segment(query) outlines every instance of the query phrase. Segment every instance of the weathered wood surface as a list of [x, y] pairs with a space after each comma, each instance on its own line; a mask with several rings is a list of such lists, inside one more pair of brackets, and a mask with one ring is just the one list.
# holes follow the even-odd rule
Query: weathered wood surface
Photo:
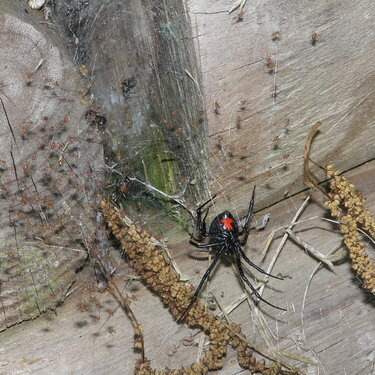
[[[312, 279], [301, 320], [303, 297], [310, 277], [318, 263], [288, 239], [272, 273], [285, 275], [285, 281], [272, 280], [268, 285], [263, 296], [273, 303], [289, 308], [287, 312], [281, 312], [261, 303], [260, 308], [277, 339], [271, 341], [277, 349], [304, 356], [318, 363], [318, 367], [294, 362], [307, 374], [352, 374], [371, 375], [374, 368], [374, 351], [373, 342], [375, 333], [374, 296], [366, 296], [346, 260], [335, 267], [335, 274], [324, 267]], [[87, 270], [80, 274], [76, 290], [55, 313], [47, 314], [35, 321], [8, 329], [1, 335], [0, 358], [3, 373], [34, 374], [132, 374], [137, 356], [132, 349], [133, 332], [130, 322], [109, 295], [96, 292], [92, 273]], [[122, 259], [116, 259], [118, 270], [116, 280], [133, 298], [132, 307], [145, 332], [146, 354], [155, 368], [178, 368], [194, 361], [198, 353], [197, 345], [200, 336], [183, 325], [177, 325], [158, 299], [138, 280], [128, 281], [131, 271]], [[281, 238], [281, 234], [277, 235], [263, 264], [259, 262], [261, 251], [267, 238], [273, 229], [288, 225], [305, 198], [305, 192], [269, 208], [271, 220], [265, 231], [251, 234], [246, 250], [251, 259], [265, 268], [270, 261]], [[170, 250], [184, 274], [188, 275], [192, 284], [197, 285], [207, 265], [207, 259], [197, 260], [188, 255], [198, 254], [188, 243], [188, 234], [177, 230], [175, 225], [168, 233], [164, 224], [155, 225], [152, 233], [157, 234], [161, 231], [168, 236]], [[336, 227], [316, 219], [293, 228], [299, 236], [324, 254], [328, 254], [341, 240]], [[210, 291], [224, 308], [243, 293], [231, 266], [222, 263], [217, 269], [203, 295]], [[254, 344], [267, 348], [258, 330], [260, 325], [245, 302], [228, 316], [231, 320], [240, 324], [243, 331]], [[374, 162], [356, 169], [347, 175], [368, 198], [369, 208], [374, 212]], [[321, 207], [321, 193], [314, 193], [313, 198], [300, 219], [316, 216], [324, 217], [327, 211]], [[234, 353], [229, 351], [223, 369], [213, 373], [230, 375], [247, 372], [238, 367]], [[26, 338], [33, 339], [32, 347]]]
[[[243, 207], [253, 185], [258, 185], [258, 209], [304, 189], [301, 158], [308, 128], [318, 121], [322, 121], [322, 136], [317, 137], [312, 155], [324, 163], [334, 161], [340, 170], [346, 170], [374, 158], [374, 97], [373, 93], [374, 67], [368, 63], [375, 55], [372, 46], [375, 40], [372, 28], [375, 17], [375, 4], [370, 0], [335, 3], [289, 2], [282, 5], [275, 1], [246, 2], [242, 21], [238, 22], [238, 9], [228, 16], [232, 4], [225, 1], [209, 2], [194, 0], [172, 4], [164, 1], [105, 2], [97, 0], [89, 3], [56, 1], [51, 17], [65, 27], [66, 33], [71, 38], [76, 60], [88, 65], [93, 83], [92, 93], [108, 118], [107, 156], [121, 173], [135, 175], [170, 193], [178, 193], [187, 188], [183, 197], [189, 205], [203, 199], [210, 183], [211, 193], [224, 192], [217, 201], [224, 206], [230, 200], [233, 207]], [[134, 79], [137, 83], [123, 95], [123, 82]], [[191, 48], [192, 33], [195, 44], [196, 62]], [[204, 102], [208, 123], [202, 113]], [[209, 135], [209, 150], [205, 149]], [[221, 106], [215, 109], [215, 101]]]
[[[41, 13], [24, 12], [25, 3], [5, 1], [1, 2], [1, 96], [11, 124], [14, 137], [1, 106], [1, 187], [1, 268], [2, 328], [35, 316], [61, 299], [74, 279], [74, 269], [83, 263], [84, 252], [65, 252], [67, 247], [80, 250], [74, 240], [90, 240], [93, 170], [102, 165], [96, 132], [84, 119], [87, 105], [82, 94], [86, 89], [71, 61], [88, 64], [94, 94], [108, 118], [107, 135], [120, 167], [127, 167], [127, 155], [132, 155], [133, 167], [143, 159], [168, 165], [162, 172], [175, 174], [174, 163], [180, 165], [190, 150], [183, 173], [192, 172], [182, 184], [190, 182], [192, 205], [207, 193], [207, 177], [211, 182], [212, 193], [222, 191], [227, 202], [220, 196], [211, 214], [219, 213], [224, 204], [240, 217], [245, 211], [252, 185], [258, 184], [257, 207], [271, 205], [286, 193], [290, 195], [301, 190], [303, 145], [309, 125], [321, 120], [323, 135], [315, 139], [313, 157], [322, 163], [332, 161], [341, 169], [348, 169], [374, 158], [374, 109], [372, 56], [374, 4], [369, 1], [331, 3], [313, 2], [247, 2], [243, 21], [237, 23], [226, 11], [231, 6], [222, 1], [207, 3], [190, 0], [190, 12], [185, 14], [181, 2], [176, 9], [164, 2], [68, 2], [55, 0], [50, 20], [44, 20]], [[308, 373], [370, 373], [373, 365], [373, 300], [365, 298], [347, 263], [337, 266], [337, 276], [324, 269], [314, 277], [308, 297], [302, 332], [301, 305], [307, 279], [317, 263], [289, 241], [274, 271], [288, 273], [294, 278], [272, 284], [276, 290], [266, 289], [265, 297], [275, 303], [289, 308], [286, 314], [261, 306], [279, 321], [268, 320], [278, 335], [277, 346], [320, 362], [320, 367], [309, 367]], [[1, 369], [5, 373], [81, 373], [85, 374], [132, 373], [135, 357], [131, 347], [132, 329], [121, 310], [111, 315], [117, 305], [107, 296], [79, 289], [57, 313], [24, 325], [14, 327], [1, 334]], [[195, 359], [197, 349], [190, 331], [174, 323], [157, 298], [137, 281], [132, 281], [130, 290], [137, 298], [133, 308], [146, 330], [147, 354], [157, 368], [186, 366]], [[189, 30], [184, 29], [188, 14], [192, 20], [203, 83], [203, 99], [207, 108], [212, 170], [208, 172], [204, 128], [196, 84], [184, 69], [199, 83], [199, 73], [189, 54]], [[196, 286], [208, 262], [187, 258], [187, 233], [169, 234], [175, 257]], [[231, 268], [221, 265], [213, 277], [209, 287], [224, 306], [242, 293]], [[315, 221], [309, 230], [300, 229], [303, 237], [323, 252], [331, 250], [340, 238]], [[230, 315], [257, 344], [264, 346], [248, 307], [243, 305]], [[299, 195], [272, 208], [273, 226], [289, 223], [302, 199]], [[355, 180], [373, 203], [374, 163], [354, 171]], [[255, 261], [259, 260], [259, 251], [272, 227], [254, 237], [246, 249]], [[127, 98], [121, 96], [121, 83], [134, 75], [138, 81], [135, 92]], [[230, 351], [226, 367], [219, 373], [232, 374], [241, 371]], [[159, 216], [138, 219], [153, 222], [158, 234], [164, 235], [166, 227]], [[144, 134], [160, 135], [167, 141], [150, 145], [142, 138]], [[65, 49], [63, 28], [69, 35], [75, 53], [72, 57]], [[304, 216], [325, 214], [320, 205], [311, 204]], [[65, 28], [51, 24], [60, 5], [58, 16], [66, 20]], [[118, 276], [128, 275], [129, 269], [119, 260]], [[156, 109], [160, 95], [166, 95], [165, 86], [172, 94]], [[169, 50], [168, 67], [163, 66], [163, 55], [156, 52]], [[174, 148], [180, 141], [185, 157]], [[15, 288], [25, 298], [15, 301]], [[318, 33], [316, 44], [311, 43], [312, 32]], [[213, 113], [215, 100], [219, 103], [218, 114]], [[158, 51], [148, 51], [156, 41]], [[124, 155], [118, 147], [129, 146]], [[26, 187], [33, 192], [23, 197]]]
[[2, 1], [0, 5], [0, 96], [1, 100], [0, 113], [0, 230], [0, 331], [20, 321], [34, 318], [47, 309], [55, 307], [64, 297], [75, 278], [75, 270], [83, 265], [87, 255], [80, 243], [91, 240], [95, 223], [94, 196], [99, 169], [102, 165], [102, 153], [96, 128], [84, 118], [89, 104], [85, 96], [87, 89], [78, 73], [66, 48], [66, 41], [59, 36], [54, 28], [19, 2]]
[[[203, 92], [207, 109], [211, 167], [210, 186], [213, 193], [222, 191], [235, 207], [244, 208], [253, 184], [257, 185], [258, 207], [264, 207], [283, 198], [285, 194], [293, 195], [303, 189], [302, 165], [301, 161], [305, 138], [309, 128], [318, 121], [323, 122], [320, 131], [324, 134], [316, 139], [312, 156], [322, 163], [334, 162], [340, 170], [347, 170], [375, 157], [375, 98], [374, 92], [375, 68], [370, 62], [375, 58], [375, 35], [373, 26], [375, 21], [375, 4], [372, 0], [329, 2], [256, 0], [246, 2], [242, 21], [238, 21], [239, 8], [229, 15], [228, 11], [236, 1], [222, 1], [188, 0], [190, 14], [198, 58], [202, 73]], [[217, 115], [214, 111], [216, 101], [220, 105]], [[315, 32], [318, 36], [314, 44], [311, 37]]]

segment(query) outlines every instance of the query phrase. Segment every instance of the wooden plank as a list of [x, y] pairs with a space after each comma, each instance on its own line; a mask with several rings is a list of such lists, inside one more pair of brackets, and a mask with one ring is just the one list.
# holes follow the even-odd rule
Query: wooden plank
[[[372, 0], [331, 2], [291, 1], [286, 2], [257, 0], [245, 2], [243, 21], [237, 21], [238, 9], [228, 16], [228, 11], [235, 2], [221, 1], [188, 0], [189, 8], [202, 75], [203, 90], [207, 109], [211, 167], [210, 184], [212, 193], [223, 192], [221, 200], [243, 209], [253, 185], [257, 184], [258, 208], [265, 207], [283, 198], [285, 194], [293, 195], [303, 189], [301, 159], [306, 135], [310, 127], [318, 121], [322, 121], [321, 134], [314, 144], [313, 157], [323, 164], [333, 162], [342, 170], [347, 170], [374, 158], [375, 150], [372, 146], [375, 140], [374, 121], [374, 67], [367, 62], [374, 60], [374, 34], [375, 4]], [[317, 34], [316, 43], [311, 38], [313, 33]], [[215, 113], [215, 101], [221, 106]]]
[[[313, 278], [307, 294], [302, 321], [302, 304], [308, 281], [318, 263], [293, 242], [288, 239], [272, 273], [285, 275], [284, 281], [274, 280], [267, 285], [264, 297], [271, 302], [288, 308], [288, 312], [281, 312], [261, 303], [259, 307], [277, 339], [271, 340], [277, 349], [304, 356], [318, 363], [318, 367], [294, 362], [307, 374], [318, 374], [324, 372], [328, 374], [370, 374], [374, 364], [373, 339], [375, 332], [373, 308], [374, 298], [365, 294], [346, 259], [335, 266], [334, 273], [323, 267]], [[132, 350], [133, 331], [130, 322], [108, 294], [97, 293], [92, 273], [87, 270], [80, 274], [76, 290], [54, 314], [46, 314], [35, 321], [12, 328], [1, 334], [1, 365], [6, 373], [28, 374], [33, 373], [132, 374], [137, 355]], [[146, 354], [155, 368], [179, 368], [183, 365], [187, 366], [196, 359], [199, 335], [182, 324], [177, 325], [158, 299], [138, 280], [128, 281], [131, 271], [123, 261], [114, 254], [114, 261], [118, 269], [116, 280], [119, 286], [126, 289], [133, 299], [132, 307], [145, 332]], [[303, 193], [282, 202], [267, 210], [271, 215], [271, 220], [265, 231], [251, 234], [246, 251], [253, 261], [265, 268], [270, 261], [281, 238], [281, 233], [277, 234], [264, 263], [260, 263], [260, 256], [266, 240], [272, 230], [288, 224], [307, 195]], [[192, 284], [197, 285], [207, 265], [207, 260], [191, 257], [199, 255], [188, 243], [188, 234], [173, 226], [169, 232], [165, 232], [168, 223], [158, 215], [159, 225], [155, 224], [154, 234], [163, 231], [168, 237], [170, 251], [184, 274], [188, 275]], [[296, 233], [324, 254], [328, 254], [342, 239], [336, 227], [319, 220], [312, 220], [299, 225], [295, 229]], [[226, 306], [243, 293], [236, 276], [229, 265], [222, 262], [210, 279], [209, 285], [202, 296], [212, 293], [222, 306]], [[230, 314], [229, 318], [240, 325], [247, 337], [256, 344], [267, 349], [259, 331], [260, 323], [245, 302]], [[373, 161], [349, 173], [349, 177], [368, 199], [369, 208], [374, 212], [375, 193], [373, 187], [375, 166]], [[321, 193], [314, 193], [312, 201], [303, 213], [301, 219], [326, 215], [326, 210], [321, 207]], [[241, 371], [233, 352], [229, 350], [223, 370], [216, 372], [221, 375], [231, 375]], [[33, 347], [31, 348], [25, 337], [33, 337]], [[259, 217], [265, 212], [259, 212], [255, 217]]]
[[[301, 189], [303, 146], [308, 126], [321, 119], [323, 134], [314, 141], [313, 157], [324, 163], [332, 160], [341, 169], [351, 168], [373, 157], [373, 110], [371, 48], [374, 5], [368, 1], [327, 5], [308, 2], [249, 2], [243, 21], [238, 23], [226, 14], [227, 4], [222, 1], [206, 4], [190, 1], [191, 11], [203, 75], [205, 101], [208, 109], [212, 172], [211, 190], [227, 193], [225, 206], [239, 216], [246, 212], [252, 184], [258, 184], [257, 207], [272, 204], [288, 191], [289, 196]], [[41, 33], [42, 26], [19, 5], [6, 1], [2, 5], [5, 46], [0, 55], [3, 62], [18, 53], [3, 69], [10, 71], [1, 86], [6, 111], [1, 112], [2, 135], [1, 152], [3, 183], [11, 185], [1, 207], [2, 239], [1, 261], [7, 268], [1, 270], [2, 328], [31, 317], [56, 304], [75, 278], [70, 274], [68, 283], [57, 271], [53, 276], [53, 252], [33, 252], [43, 246], [68, 244], [77, 239], [91, 240], [93, 192], [88, 166], [95, 160], [101, 167], [100, 148], [94, 141], [100, 139], [96, 134], [77, 142], [78, 146], [65, 160], [72, 166], [78, 154], [79, 166], [63, 169], [63, 187], [53, 168], [56, 157], [44, 145], [61, 144], [52, 137], [59, 136], [64, 143], [90, 129], [84, 119], [86, 103], [81, 104], [81, 82], [60, 37], [51, 32]], [[282, 282], [274, 281], [268, 285], [264, 296], [273, 303], [289, 308], [285, 315], [261, 303], [260, 308], [269, 314], [267, 321], [277, 334], [276, 346], [296, 354], [302, 354], [319, 363], [320, 367], [302, 366], [308, 373], [368, 373], [373, 365], [373, 329], [372, 300], [366, 300], [347, 263], [337, 266], [335, 275], [323, 268], [313, 279], [301, 323], [302, 302], [307, 280], [317, 263], [292, 242], [288, 242], [273, 272], [291, 275]], [[175, 71], [172, 59], [177, 58], [179, 75], [183, 75], [185, 63], [198, 73], [187, 48], [182, 55], [177, 48], [188, 38], [186, 14], [180, 3], [177, 10], [160, 0], [156, 19], [148, 2], [112, 3], [110, 8], [97, 1], [71, 8], [61, 14], [70, 27], [81, 32], [72, 42], [80, 52], [95, 56], [105, 51], [98, 61], [94, 87], [95, 95], [102, 98], [118, 131], [111, 141], [121, 146], [123, 125], [136, 127], [142, 114], [147, 117], [144, 126], [156, 125], [143, 112], [148, 102], [143, 101], [153, 76], [149, 66], [140, 79], [140, 96], [128, 101], [121, 98], [121, 80], [131, 78], [134, 72], [129, 65], [120, 70], [129, 54], [143, 68], [147, 67], [147, 46], [158, 48], [165, 42], [162, 52], [171, 49], [168, 67], [163, 66], [163, 54], [158, 55], [158, 73]], [[11, 328], [1, 334], [2, 366], [7, 373], [132, 373], [136, 356], [132, 349], [132, 328], [122, 313], [108, 296], [99, 294], [92, 288], [93, 274], [82, 274], [71, 298], [55, 315], [47, 315], [29, 324]], [[145, 329], [147, 355], [156, 368], [188, 366], [196, 358], [198, 338], [187, 328], [175, 324], [158, 300], [139, 281], [132, 281], [129, 291], [134, 297], [134, 310]], [[158, 212], [149, 225], [170, 238], [170, 247], [182, 270], [196, 286], [208, 264], [187, 255], [196, 255], [187, 245], [188, 233], [166, 231], [170, 223]], [[195, 105], [189, 107], [186, 117], [174, 117], [176, 89], [183, 114], [183, 99], [190, 101], [185, 90], [197, 95], [193, 80], [185, 75], [181, 82], [172, 80], [159, 87], [161, 94], [169, 86], [171, 96], [159, 119], [170, 121], [175, 125], [184, 120], [185, 131], [202, 124], [198, 98], [194, 96]], [[252, 236], [246, 251], [258, 264], [262, 247], [271, 229], [288, 224], [304, 197], [298, 195], [271, 208], [272, 221], [266, 232]], [[243, 292], [232, 269], [223, 262], [212, 277], [208, 288], [225, 307]], [[42, 209], [55, 224], [56, 214], [67, 214], [66, 221], [57, 228], [40, 228], [38, 208], [27, 215], [21, 188], [26, 184], [51, 198], [52, 206]], [[323, 253], [332, 249], [341, 238], [322, 222], [308, 222], [298, 233]], [[196, 174], [203, 188], [195, 195], [197, 202], [206, 193], [207, 161], [202, 127], [191, 136], [201, 141], [184, 168]], [[230, 315], [257, 344], [266, 347], [257, 328], [260, 324], [244, 303]], [[353, 179], [373, 203], [374, 163], [352, 171]], [[25, 273], [13, 284], [3, 275], [10, 273], [19, 259], [26, 259], [35, 267], [25, 282]], [[12, 303], [19, 290], [29, 292], [21, 301], [24, 307], [16, 309], [10, 324], [4, 311], [4, 291]], [[36, 188], [23, 165], [37, 151], [42, 157], [33, 167]], [[241, 371], [230, 351], [222, 374], [231, 374]], [[320, 204], [310, 204], [303, 217], [325, 214]], [[37, 298], [37, 275], [48, 284], [44, 299]], [[118, 259], [118, 282], [125, 285], [123, 277], [131, 271]], [[51, 297], [51, 277], [65, 286]], [[31, 130], [45, 134], [26, 133], [21, 127], [27, 119], [32, 119]], [[224, 204], [221, 196], [211, 211], [213, 215], [220, 213]], [[51, 126], [64, 127], [63, 133], [45, 127], [46, 120]], [[43, 262], [46, 253], [50, 273], [47, 278]], [[121, 36], [128, 37], [132, 48], [128, 51]], [[90, 186], [76, 192], [83, 178]], [[128, 30], [123, 27], [124, 14], [132, 25]], [[220, 103], [219, 114], [212, 113], [215, 100]], [[63, 192], [58, 200], [54, 193], [56, 186]], [[23, 214], [32, 217], [31, 224], [26, 224]], [[314, 31], [319, 36], [313, 45], [311, 36]], [[31, 237], [28, 248], [22, 234]], [[34, 314], [25, 314], [31, 302]], [[23, 69], [34, 66], [33, 76]], [[25, 35], [22, 43], [17, 43], [17, 35]], [[27, 49], [14, 51], [15, 43]], [[45, 245], [36, 237], [53, 241]], [[278, 236], [266, 261], [270, 261]], [[15, 254], [4, 239], [12, 241]], [[138, 221], [148, 220], [143, 211]], [[185, 151], [191, 151], [190, 144], [184, 142]], [[55, 5], [65, 7], [65, 2], [56, 1]], [[33, 337], [33, 349], [26, 337]], [[139, 139], [133, 143], [138, 147], [143, 146]], [[139, 149], [128, 148], [135, 156]], [[10, 222], [4, 212], [14, 216]], [[64, 234], [53, 232], [62, 227]], [[47, 171], [53, 180], [44, 178]], [[137, 103], [144, 107], [131, 109]], [[81, 224], [89, 227], [83, 233]], [[142, 43], [133, 39], [142, 36]], [[22, 150], [15, 147], [22, 141]], [[273, 31], [280, 33], [276, 40]], [[150, 96], [157, 102], [158, 95]], [[156, 29], [149, 26], [155, 21]], [[58, 266], [65, 263], [59, 258]]]
[[10, 1], [3, 1], [0, 6], [1, 67], [0, 148], [0, 331], [24, 320], [32, 319], [61, 302], [75, 279], [75, 270], [82, 267], [87, 257], [87, 252], [80, 244], [91, 241], [95, 224], [95, 214], [93, 207], [97, 187], [95, 178], [89, 178], [96, 171], [96, 178], [100, 177], [99, 172], [102, 165], [102, 153], [96, 127], [84, 117], [89, 103], [84, 96], [87, 89], [71, 60], [71, 56], [65, 46], [66, 42], [50, 25], [46, 26], [45, 22], [29, 9]]

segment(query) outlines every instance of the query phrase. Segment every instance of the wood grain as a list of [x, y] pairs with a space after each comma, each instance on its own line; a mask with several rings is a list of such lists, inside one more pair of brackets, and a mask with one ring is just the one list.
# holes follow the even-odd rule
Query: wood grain
[[[265, 232], [253, 234], [246, 251], [256, 263], [260, 264], [260, 252], [271, 230], [288, 224], [303, 199], [302, 170], [303, 145], [310, 126], [320, 120], [322, 133], [314, 140], [312, 157], [321, 163], [332, 162], [341, 170], [354, 168], [349, 175], [374, 207], [374, 162], [356, 167], [374, 158], [374, 93], [373, 40], [374, 3], [369, 0], [354, 2], [300, 2], [248, 1], [242, 21], [237, 23], [236, 13], [228, 15], [229, 2], [190, 0], [188, 13], [181, 1], [176, 8], [164, 1], [150, 2], [95, 1], [69, 4], [56, 0], [51, 24], [19, 2], [1, 2], [0, 93], [4, 107], [0, 107], [0, 213], [0, 331], [24, 320], [32, 319], [64, 298], [86, 256], [78, 243], [94, 240], [96, 178], [101, 174], [102, 156], [96, 127], [85, 120], [87, 88], [72, 62], [88, 62], [93, 93], [108, 116], [107, 157], [112, 151], [126, 170], [130, 159], [135, 174], [140, 173], [145, 145], [150, 159], [160, 163], [166, 153], [168, 169], [156, 169], [169, 184], [178, 175], [177, 187], [189, 183], [191, 206], [208, 194], [208, 177], [212, 192], [223, 192], [211, 210], [214, 216], [225, 207], [239, 217], [245, 213], [253, 184], [257, 185], [257, 208], [270, 206], [272, 222]], [[308, 279], [318, 262], [289, 240], [272, 272], [284, 274], [286, 280], [268, 283], [263, 297], [289, 309], [285, 314], [260, 304], [275, 335], [276, 348], [307, 357], [318, 366], [297, 364], [308, 374], [370, 374], [374, 365], [373, 339], [374, 335], [373, 296], [365, 295], [346, 261], [335, 267], [335, 274], [323, 268], [313, 277], [302, 318], [302, 302]], [[136, 357], [132, 347], [132, 327], [113, 299], [96, 291], [90, 268], [78, 275], [77, 289], [61, 308], [34, 321], [1, 332], [1, 371], [8, 373], [132, 374]], [[145, 328], [146, 352], [155, 368], [187, 366], [196, 359], [199, 336], [182, 325], [176, 325], [157, 297], [138, 281], [125, 279], [131, 272], [122, 259], [117, 259], [117, 281], [134, 296], [133, 310]], [[169, 238], [172, 255], [195, 286], [208, 266], [188, 245], [188, 235], [158, 213], [151, 217], [143, 210], [136, 221]], [[234, 271], [224, 261], [218, 268], [207, 287], [224, 307], [243, 293]], [[336, 227], [317, 220], [298, 227], [298, 235], [326, 254], [341, 241]], [[259, 321], [244, 303], [229, 315], [256, 344], [268, 349], [259, 331]], [[326, 215], [318, 192], [303, 217]], [[126, 98], [121, 95], [121, 82], [134, 76], [138, 79], [135, 93]], [[241, 371], [230, 351], [224, 368], [218, 373], [231, 375]], [[281, 236], [277, 235], [265, 263], [269, 261]], [[198, 62], [194, 60], [191, 41], [193, 31]], [[204, 102], [207, 110], [208, 129], [205, 125]], [[178, 164], [182, 174], [175, 173], [174, 164]], [[200, 77], [203, 83], [202, 94], [199, 88]], [[293, 198], [274, 203], [294, 194]]]
[[[375, 298], [364, 293], [350, 268], [349, 261], [345, 259], [335, 266], [334, 273], [324, 267], [313, 277], [308, 291], [302, 319], [302, 304], [308, 281], [318, 262], [293, 242], [288, 239], [272, 273], [284, 275], [284, 281], [274, 280], [268, 283], [263, 296], [274, 303], [288, 308], [288, 312], [281, 312], [261, 303], [259, 307], [277, 339], [270, 339], [277, 349], [303, 356], [314, 362], [317, 366], [289, 360], [308, 374], [371, 374], [374, 363], [373, 338], [375, 333], [374, 308]], [[6, 373], [37, 374], [132, 374], [137, 354], [132, 351], [133, 331], [130, 322], [109, 295], [96, 292], [92, 273], [87, 270], [78, 275], [78, 288], [54, 314], [47, 314], [35, 321], [19, 327], [13, 327], [2, 334], [1, 364]], [[129, 281], [132, 272], [122, 260], [113, 253], [117, 269], [116, 283], [133, 297], [132, 308], [144, 328], [146, 353], [155, 368], [179, 368], [184, 365], [188, 365], [196, 359], [200, 337], [197, 331], [190, 330], [182, 324], [177, 325], [158, 299], [138, 280]], [[260, 256], [266, 240], [272, 230], [289, 224], [307, 194], [300, 194], [276, 205], [267, 211], [271, 214], [271, 220], [265, 231], [257, 233], [252, 232], [245, 250], [253, 261], [266, 269], [283, 234], [277, 233], [264, 263], [260, 263]], [[164, 232], [169, 238], [168, 246], [179, 267], [194, 285], [198, 284], [207, 265], [207, 260], [188, 245], [188, 235], [174, 225], [169, 232]], [[201, 297], [213, 294], [224, 308], [243, 293], [235, 273], [229, 265], [223, 261], [216, 270]], [[336, 227], [319, 220], [312, 220], [293, 228], [299, 236], [324, 254], [328, 254], [342, 239]], [[260, 334], [260, 320], [254, 316], [253, 310], [245, 302], [229, 315], [229, 319], [241, 325], [242, 330], [252, 342], [266, 350], [270, 350]], [[369, 208], [374, 211], [374, 193], [372, 181], [374, 177], [374, 161], [347, 175], [368, 198]], [[321, 204], [321, 193], [313, 193], [313, 199], [299, 219], [305, 219], [316, 216], [325, 217], [326, 211]], [[245, 371], [238, 366], [233, 352], [229, 351], [223, 368], [215, 373], [222, 375], [231, 375]], [[153, 234], [166, 230], [167, 221], [163, 218], [158, 225], [154, 224]], [[24, 340], [24, 336], [33, 338], [33, 348]]]
[[[222, 206], [228, 204], [245, 209], [244, 205], [250, 194], [253, 185], [257, 185], [258, 208], [264, 207], [282, 199], [284, 195], [292, 195], [304, 189], [301, 158], [306, 136], [310, 127], [318, 121], [322, 121], [321, 134], [315, 139], [312, 157], [322, 164], [332, 162], [341, 170], [347, 170], [374, 158], [375, 150], [372, 146], [375, 140], [374, 121], [375, 116], [374, 89], [375, 69], [369, 62], [375, 58], [373, 25], [375, 17], [375, 3], [370, 0], [359, 1], [327, 2], [256, 0], [246, 2], [242, 22], [237, 21], [238, 10], [229, 15], [228, 11], [234, 2], [218, 1], [188, 0], [189, 8], [202, 75], [203, 90], [207, 111], [211, 169], [210, 184], [212, 193], [223, 192]], [[215, 101], [221, 106], [215, 114]], [[316, 43], [311, 38], [313, 33], [317, 34]]]
[[65, 47], [66, 41], [58, 36], [53, 28], [47, 29], [39, 23], [38, 18], [11, 2], [1, 2], [0, 29], [1, 47], [0, 56], [1, 68], [0, 79], [1, 90], [0, 123], [1, 127], [0, 140], [0, 262], [0, 331], [21, 321], [34, 318], [42, 312], [54, 307], [62, 301], [75, 278], [75, 270], [82, 267], [88, 255], [81, 245], [84, 241], [90, 241], [95, 223], [95, 212], [92, 208], [97, 180], [87, 178], [101, 167], [102, 156], [96, 129], [84, 118], [88, 103], [84, 96], [86, 90], [85, 85], [72, 63], [72, 58]]

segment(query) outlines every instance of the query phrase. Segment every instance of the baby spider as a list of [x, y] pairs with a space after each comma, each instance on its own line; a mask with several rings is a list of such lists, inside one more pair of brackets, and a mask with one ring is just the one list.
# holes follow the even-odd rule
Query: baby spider
[[271, 275], [258, 266], [252, 263], [241, 248], [246, 245], [250, 228], [250, 222], [254, 203], [255, 187], [254, 187], [246, 218], [243, 226], [240, 230], [238, 223], [230, 212], [224, 211], [214, 218], [211, 224], [208, 233], [206, 229], [206, 219], [209, 211], [208, 207], [202, 219], [202, 212], [205, 206], [213, 200], [215, 196], [200, 206], [196, 211], [197, 214], [196, 225], [197, 230], [201, 238], [200, 242], [209, 237], [209, 243], [205, 244], [194, 242], [198, 241], [192, 236], [189, 243], [198, 248], [212, 248], [215, 254], [212, 262], [204, 274], [189, 304], [178, 320], [183, 319], [193, 305], [199, 294], [204, 284], [222, 255], [227, 255], [235, 260], [241, 278], [248, 286], [258, 299], [275, 308], [285, 311], [286, 310], [272, 304], [261, 297], [261, 296], [245, 275], [241, 262], [241, 258], [249, 265], [253, 267], [258, 271], [271, 277], [281, 280], [284, 280], [279, 277]]

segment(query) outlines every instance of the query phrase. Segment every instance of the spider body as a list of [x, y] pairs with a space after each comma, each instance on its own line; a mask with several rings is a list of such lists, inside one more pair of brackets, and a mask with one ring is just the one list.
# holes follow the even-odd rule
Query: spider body
[[[228, 256], [231, 260], [235, 262], [241, 278], [256, 296], [260, 300], [275, 308], [286, 311], [284, 309], [274, 305], [263, 299], [245, 275], [242, 265], [241, 260], [243, 260], [258, 271], [271, 277], [283, 280], [281, 278], [271, 275], [258, 266], [251, 262], [242, 249], [242, 246], [246, 245], [250, 228], [250, 222], [254, 203], [255, 187], [254, 187], [246, 218], [242, 228], [229, 211], [225, 211], [216, 216], [213, 220], [208, 231], [206, 229], [206, 220], [208, 213], [208, 207], [205, 211], [204, 217], [202, 219], [202, 212], [205, 206], [212, 201], [215, 197], [206, 202], [196, 210], [196, 230], [198, 233], [198, 239], [192, 235], [189, 243], [198, 248], [211, 248], [214, 252], [214, 258], [202, 278], [188, 306], [181, 315], [179, 321], [186, 315], [197, 298], [205, 282], [221, 257]], [[207, 238], [209, 239], [209, 243], [201, 243]]]
[[219, 236], [221, 235], [231, 237], [238, 237], [239, 231], [238, 225], [232, 214], [228, 211], [224, 211], [224, 212], [215, 217], [212, 222], [209, 231], [210, 234]]
[[[239, 235], [239, 228], [237, 223], [232, 214], [228, 211], [224, 211], [213, 219], [206, 237], [210, 237], [210, 246], [214, 252], [220, 251], [222, 246], [224, 247], [223, 255], [228, 255], [230, 253], [230, 249], [234, 246]], [[220, 240], [220, 244], [216, 244], [214, 243]], [[191, 241], [190, 244], [197, 245]]]

